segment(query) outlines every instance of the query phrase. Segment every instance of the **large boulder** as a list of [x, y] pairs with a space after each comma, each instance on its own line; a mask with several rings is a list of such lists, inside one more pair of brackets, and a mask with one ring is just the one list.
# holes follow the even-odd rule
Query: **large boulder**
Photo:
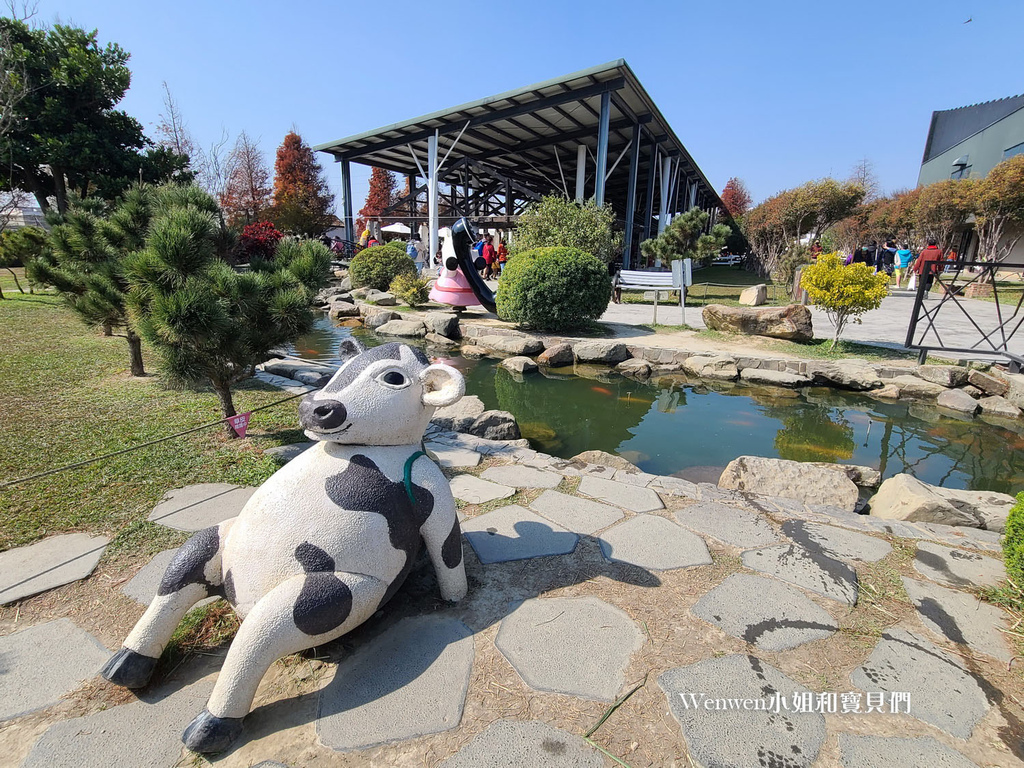
[[990, 396], [980, 398], [977, 403], [980, 407], [982, 414], [1007, 418], [1017, 418], [1021, 416], [1021, 410], [1007, 399], [1001, 396]]
[[925, 380], [950, 388], [960, 387], [967, 383], [968, 370], [962, 367], [947, 365], [921, 365], [915, 369], [916, 375]]
[[546, 348], [538, 357], [537, 362], [541, 365], [551, 367], [557, 367], [571, 365], [575, 362], [572, 345], [562, 342]]
[[1024, 409], [1024, 374], [1012, 374], [1008, 373], [1003, 375], [1008, 385], [1007, 393], [1004, 396], [1012, 403], [1020, 408]]
[[731, 357], [724, 355], [716, 356], [690, 356], [682, 363], [684, 372], [692, 376], [708, 379], [730, 381], [736, 380], [739, 375], [735, 360]]
[[625, 376], [640, 379], [646, 379], [650, 377], [652, 369], [651, 364], [644, 360], [636, 358], [630, 358], [620, 363], [614, 368]]
[[341, 280], [339, 287], [343, 292], [348, 292], [352, 290], [352, 282], [350, 277], [346, 274]]
[[927, 484], [908, 474], [898, 474], [883, 482], [878, 491], [869, 501], [871, 516], [888, 519], [980, 528], [1001, 532], [1005, 529], [1006, 518], [1015, 500], [1009, 495], [995, 492], [948, 489]]
[[426, 335], [426, 330], [422, 322], [398, 319], [389, 321], [376, 329], [377, 334], [403, 337], [422, 337]]
[[484, 411], [472, 424], [466, 432], [477, 436], [492, 440], [518, 440], [521, 436], [520, 430], [514, 415], [507, 411], [495, 410]]
[[364, 298], [365, 301], [379, 306], [394, 306], [398, 303], [395, 296], [388, 292], [382, 292], [377, 290], [371, 289]]
[[718, 485], [723, 488], [794, 499], [809, 504], [818, 504], [834, 506], [853, 513], [856, 509], [859, 495], [857, 487], [843, 472], [824, 468], [809, 463], [753, 456], [741, 456], [729, 463], [719, 478]]
[[928, 400], [934, 399], [947, 390], [943, 385], [922, 379], [912, 375], [902, 375], [894, 378], [891, 383], [898, 387], [903, 398]]
[[629, 358], [630, 354], [625, 345], [619, 342], [599, 341], [586, 341], [576, 343], [573, 347], [573, 352], [577, 361], [583, 363], [593, 363], [616, 364]]
[[354, 317], [358, 317], [360, 314], [359, 308], [354, 304], [344, 301], [332, 301], [329, 308], [328, 314], [330, 318], [335, 319]]
[[782, 307], [748, 308], [712, 304], [703, 308], [702, 317], [708, 329], [736, 334], [755, 335], [799, 341], [809, 341], [813, 339], [812, 316], [807, 306], [795, 304]]
[[393, 320], [400, 320], [401, 316], [396, 312], [388, 310], [373, 310], [364, 313], [364, 327], [371, 329], [376, 329]]
[[572, 457], [571, 461], [576, 461], [613, 468], [639, 472], [641, 469], [624, 458], [601, 450], [589, 450], [580, 453]]
[[532, 373], [538, 370], [538, 366], [531, 358], [524, 356], [515, 356], [502, 360], [499, 366], [511, 372], [521, 374]]
[[856, 391], [864, 391], [882, 388], [883, 383], [874, 367], [866, 361], [858, 359], [848, 359], [837, 361], [807, 361], [807, 373], [818, 383]]
[[468, 432], [474, 423], [485, 411], [485, 406], [479, 397], [472, 395], [467, 395], [451, 405], [436, 409], [431, 421], [435, 425], [442, 429], [457, 432]]
[[543, 341], [524, 335], [507, 336], [489, 335], [477, 339], [476, 344], [486, 349], [513, 355], [531, 355], [539, 353], [544, 349]]
[[422, 321], [429, 332], [451, 339], [456, 339], [460, 337], [460, 333], [459, 320], [457, 315], [453, 313], [437, 312], [428, 312], [421, 317]]
[[459, 346], [459, 342], [444, 336], [429, 331], [424, 337], [425, 341], [438, 346], [443, 346], [450, 347]]
[[778, 371], [769, 369], [745, 368], [740, 371], [740, 380], [748, 383], [766, 385], [788, 387], [802, 387], [811, 383], [811, 377], [790, 371]]
[[968, 374], [968, 381], [973, 385], [977, 387], [990, 396], [1003, 396], [1007, 394], [1009, 388], [1009, 384], [1007, 380], [990, 372], [985, 372], [978, 370], [971, 370]]
[[765, 284], [759, 284], [747, 288], [742, 291], [739, 298], [739, 304], [746, 306], [759, 306], [767, 303], [767, 288]]
[[843, 473], [853, 482], [857, 485], [863, 487], [877, 487], [881, 482], [881, 475], [880, 471], [863, 465], [850, 465], [827, 462], [810, 462], [814, 465], [832, 471], [837, 471]]
[[979, 410], [979, 403], [967, 393], [960, 389], [949, 389], [939, 394], [936, 400], [937, 405], [944, 407], [957, 412], [969, 415], [973, 415]]

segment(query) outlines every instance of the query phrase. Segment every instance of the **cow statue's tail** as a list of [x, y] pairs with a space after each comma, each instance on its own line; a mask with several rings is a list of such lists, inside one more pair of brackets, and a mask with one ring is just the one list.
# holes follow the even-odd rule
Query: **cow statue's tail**
[[484, 266], [481, 256], [474, 260], [472, 247], [478, 238], [476, 230], [468, 220], [462, 217], [451, 228], [453, 244], [459, 267], [469, 284], [474, 294], [482, 306], [492, 313], [496, 313], [495, 296], [478, 273]]

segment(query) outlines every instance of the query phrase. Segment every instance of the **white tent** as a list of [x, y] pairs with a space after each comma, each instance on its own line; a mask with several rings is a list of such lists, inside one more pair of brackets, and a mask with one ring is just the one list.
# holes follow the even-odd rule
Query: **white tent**
[[407, 235], [411, 234], [411, 229], [406, 225], [402, 223], [395, 223], [388, 225], [381, 228], [381, 232], [391, 234]]

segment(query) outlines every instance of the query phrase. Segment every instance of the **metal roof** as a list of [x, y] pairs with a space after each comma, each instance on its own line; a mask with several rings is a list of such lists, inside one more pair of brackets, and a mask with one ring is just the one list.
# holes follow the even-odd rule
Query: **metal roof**
[[[633, 124], [640, 123], [646, 134], [640, 151], [639, 178], [646, 178], [652, 139], [663, 153], [679, 159], [681, 173], [698, 186], [708, 204], [722, 206], [718, 195], [625, 61], [621, 59], [599, 66], [316, 146], [316, 150], [364, 164], [410, 175], [421, 175], [418, 168], [427, 166], [427, 138], [439, 130], [439, 156], [443, 158], [459, 137], [451, 159], [470, 158], [477, 170], [484, 165], [538, 192], [575, 192], [576, 145], [583, 143], [590, 148], [588, 186], [591, 190], [602, 93], [611, 92], [611, 113], [607, 165], [612, 171], [606, 186], [606, 199], [621, 213], [625, 206], [629, 162], [628, 153]], [[459, 180], [457, 176], [446, 177], [445, 171], [452, 171], [452, 162], [447, 162], [440, 180], [453, 183]]]

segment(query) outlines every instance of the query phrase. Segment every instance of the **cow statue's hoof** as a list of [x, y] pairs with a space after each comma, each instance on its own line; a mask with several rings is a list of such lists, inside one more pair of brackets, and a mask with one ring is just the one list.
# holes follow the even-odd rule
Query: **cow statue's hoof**
[[145, 687], [151, 679], [158, 659], [143, 655], [123, 646], [119, 651], [112, 656], [101, 670], [101, 675], [107, 680], [117, 685], [131, 689], [137, 689]]
[[214, 754], [226, 751], [242, 731], [243, 718], [223, 718], [212, 715], [208, 710], [204, 709], [185, 730], [182, 737], [183, 742], [187, 748], [196, 753], [205, 754]]

